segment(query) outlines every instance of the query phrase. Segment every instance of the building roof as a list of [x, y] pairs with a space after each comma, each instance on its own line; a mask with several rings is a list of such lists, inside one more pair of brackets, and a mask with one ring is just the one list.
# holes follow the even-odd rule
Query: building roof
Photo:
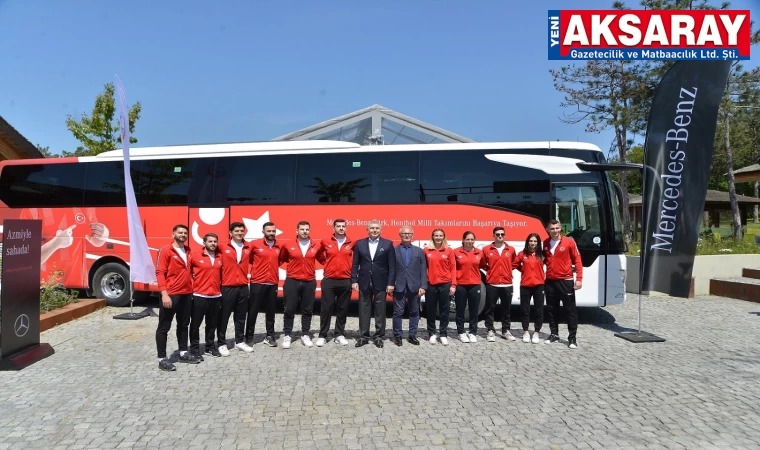
[[0, 115], [0, 138], [9, 144], [26, 158], [42, 158], [44, 157], [37, 147], [30, 142], [6, 121]]
[[378, 104], [331, 119], [273, 139], [275, 141], [306, 140], [334, 140], [352, 142], [363, 145], [378, 144], [392, 145], [411, 144], [456, 143], [470, 143], [475, 141], [449, 131], [389, 109]]
[[[728, 206], [730, 204], [729, 193], [727, 192], [712, 190], [707, 190], [707, 193], [705, 203], [719, 204], [724, 203]], [[737, 194], [737, 203], [760, 204], [760, 199], [743, 195]], [[632, 206], [641, 206], [642, 202], [642, 197], [639, 195], [629, 195], [629, 204]]]
[[738, 182], [747, 182], [760, 181], [760, 164], [752, 164], [752, 165], [741, 168], [734, 171], [735, 181]]

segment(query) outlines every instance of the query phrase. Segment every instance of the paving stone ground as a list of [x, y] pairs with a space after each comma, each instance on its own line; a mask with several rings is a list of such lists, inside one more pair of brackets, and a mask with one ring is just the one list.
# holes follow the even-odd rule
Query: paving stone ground
[[[692, 299], [646, 298], [643, 328], [668, 339], [660, 344], [631, 344], [612, 335], [636, 326], [636, 296], [621, 305], [580, 311], [579, 350], [569, 350], [566, 346], [509, 342], [463, 344], [453, 339], [450, 346], [412, 345], [353, 348], [355, 334], [349, 336], [351, 345], [306, 349], [298, 341], [288, 350], [257, 345], [251, 355], [233, 350], [231, 358], [208, 358], [198, 366], [179, 365], [177, 372], [165, 373], [157, 369], [154, 336], [157, 318], [121, 322], [111, 318], [124, 310], [111, 307], [43, 333], [42, 340], [53, 345], [56, 354], [19, 372], [0, 372], [0, 449], [107, 449], [112, 448], [223, 449], [291, 448], [296, 449], [454, 449], [522, 448], [561, 449], [641, 448], [660, 449], [726, 448], [739, 449], [760, 448], [760, 304], [714, 297]], [[355, 331], [359, 325], [353, 308], [347, 328]], [[282, 316], [278, 312], [277, 331], [282, 329]], [[177, 347], [171, 330], [170, 351]], [[560, 326], [561, 336], [566, 339], [566, 327]]]

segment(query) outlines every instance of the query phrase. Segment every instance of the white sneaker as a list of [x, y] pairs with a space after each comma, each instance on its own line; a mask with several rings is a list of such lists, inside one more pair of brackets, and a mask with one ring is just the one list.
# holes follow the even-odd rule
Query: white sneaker
[[229, 350], [226, 345], [222, 345], [224, 346], [219, 346], [218, 349], [222, 357], [226, 357], [230, 356], [230, 354]]
[[534, 332], [533, 335], [531, 342], [534, 344], [538, 344], [540, 343], [540, 339], [539, 332]]
[[440, 341], [443, 346], [447, 346], [448, 344], [448, 338], [444, 336], [442, 337], [440, 337]]
[[317, 347], [321, 347], [325, 345], [326, 341], [325, 339], [320, 337], [320, 338], [317, 339], [316, 344]]
[[503, 333], [503, 337], [509, 341], [515, 341], [516, 339], [511, 333], [510, 331], [506, 331]]
[[460, 341], [463, 343], [470, 343], [470, 339], [466, 333], [464, 333], [459, 335]]
[[312, 342], [309, 336], [305, 335], [303, 335], [301, 339], [302, 343], [305, 347], [309, 348], [313, 347], [314, 344]]
[[341, 335], [336, 338], [335, 337], [335, 342], [341, 345], [347, 345], [348, 343], [348, 342], [344, 336]]
[[572, 349], [577, 349], [578, 347], [576, 343], [577, 342], [571, 341], [569, 345], [569, 348]]
[[249, 353], [253, 352], [253, 348], [247, 344], [243, 342], [244, 343], [238, 343], [236, 344], [236, 348], [247, 353]]
[[283, 338], [283, 342], [282, 347], [285, 349], [289, 349], [291, 346], [291, 338], [290, 336], [286, 336]]
[[431, 335], [429, 339], [429, 343], [435, 345], [437, 340], [437, 335]]
[[493, 330], [489, 330], [487, 336], [487, 342], [495, 342], [495, 333]]
[[477, 341], [477, 336], [474, 334], [468, 334], [470, 343], [476, 343]]
[[526, 332], [527, 333], [524, 333], [522, 340], [525, 343], [530, 343], [531, 341], [530, 334]]

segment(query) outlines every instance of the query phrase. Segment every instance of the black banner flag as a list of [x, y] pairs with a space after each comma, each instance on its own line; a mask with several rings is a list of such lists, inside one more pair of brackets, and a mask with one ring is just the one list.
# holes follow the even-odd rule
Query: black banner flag
[[643, 243], [641, 257], [642, 291], [656, 291], [679, 297], [688, 297], [697, 242], [701, 227], [719, 106], [724, 93], [732, 61], [677, 61], [667, 72], [657, 87], [649, 118], [645, 145], [643, 191]]

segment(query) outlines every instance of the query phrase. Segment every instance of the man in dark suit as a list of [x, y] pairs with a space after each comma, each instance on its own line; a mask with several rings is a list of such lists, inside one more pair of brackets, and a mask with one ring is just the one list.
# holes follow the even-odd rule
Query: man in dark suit
[[[380, 237], [382, 227], [379, 221], [373, 220], [367, 225], [368, 237], [357, 241], [354, 247], [352, 270], [352, 290], [360, 292], [359, 309], [359, 326], [361, 335], [354, 346], [361, 347], [367, 344], [371, 338], [377, 347], [382, 348], [385, 333], [386, 311], [386, 295], [393, 295], [396, 272], [396, 260], [393, 246], [391, 241]], [[370, 337], [369, 328], [373, 305], [375, 309], [375, 333]]]
[[416, 337], [420, 314], [420, 298], [427, 288], [427, 263], [425, 254], [420, 247], [412, 245], [412, 240], [414, 233], [412, 227], [404, 226], [400, 230], [401, 243], [395, 247], [396, 265], [396, 277], [395, 281], [393, 319], [394, 345], [402, 346], [402, 317], [408, 303], [409, 311], [409, 328], [408, 341], [414, 345], [419, 345], [419, 341]]

